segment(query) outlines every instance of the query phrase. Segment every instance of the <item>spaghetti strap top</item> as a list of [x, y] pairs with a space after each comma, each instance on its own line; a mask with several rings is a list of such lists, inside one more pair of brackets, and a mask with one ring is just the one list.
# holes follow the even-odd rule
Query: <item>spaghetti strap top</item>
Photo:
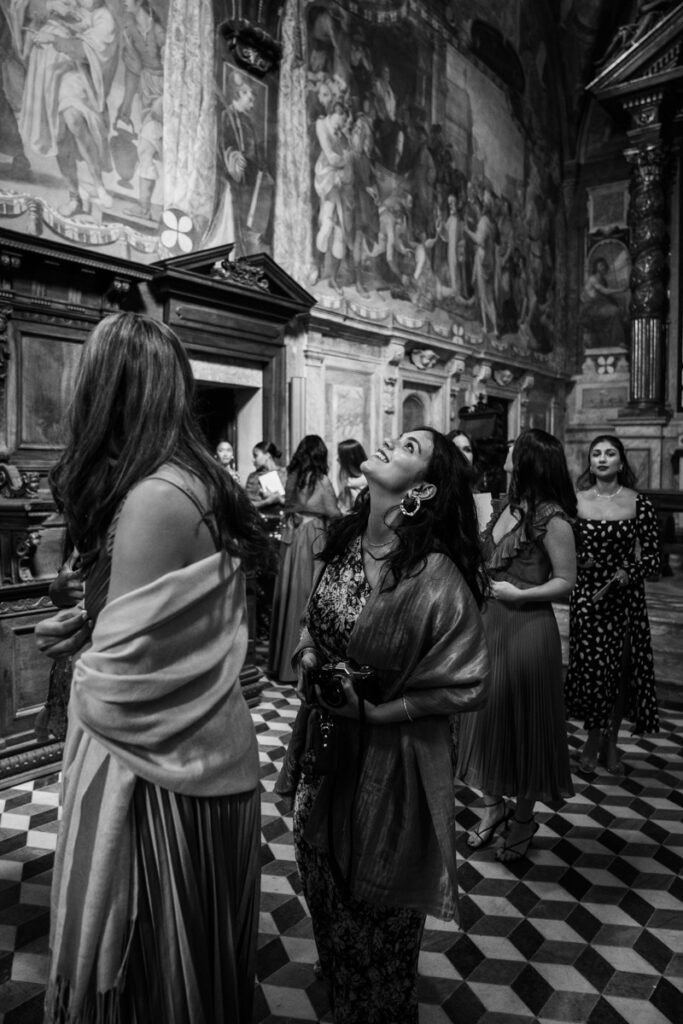
[[[115, 537], [119, 519], [130, 490], [120, 502], [107, 531], [107, 535], [96, 560], [87, 572], [85, 594], [85, 608], [93, 625], [105, 604], [110, 582], [111, 566]], [[203, 503], [186, 479], [186, 474], [174, 466], [168, 466], [169, 476], [164, 475], [158, 471], [153, 476], [145, 477], [144, 480], [156, 479], [172, 485], [185, 494], [195, 506], [200, 514], [200, 518], [207, 528], [217, 551], [221, 549], [221, 544], [214, 513], [204, 507]], [[171, 479], [172, 474], [177, 475], [177, 479]], [[158, 467], [163, 471], [165, 467]]]

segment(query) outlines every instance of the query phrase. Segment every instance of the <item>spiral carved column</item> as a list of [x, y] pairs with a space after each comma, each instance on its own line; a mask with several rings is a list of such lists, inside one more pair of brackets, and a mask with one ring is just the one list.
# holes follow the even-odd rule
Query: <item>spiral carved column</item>
[[666, 151], [661, 142], [642, 144], [626, 151], [626, 156], [631, 166], [630, 213], [630, 246], [632, 262], [630, 315], [631, 319], [630, 412], [657, 414], [664, 410], [664, 353], [666, 332], [668, 259], [667, 254], [667, 229], [665, 217], [665, 191], [664, 186]]

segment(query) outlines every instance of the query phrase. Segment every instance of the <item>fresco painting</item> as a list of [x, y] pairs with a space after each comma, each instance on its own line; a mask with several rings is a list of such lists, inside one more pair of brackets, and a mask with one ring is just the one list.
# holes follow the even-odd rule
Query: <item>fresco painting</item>
[[[273, 177], [267, 166], [267, 85], [221, 59], [214, 62], [219, 46], [211, 0], [150, 0], [10, 0], [0, 6], [0, 223], [21, 230], [52, 233], [76, 244], [105, 247], [125, 257], [148, 261], [179, 252], [235, 240], [239, 253], [270, 250]], [[192, 201], [164, 171], [164, 158], [170, 159], [163, 114], [183, 106], [165, 91], [169, 59], [177, 62], [180, 51], [195, 78], [204, 82], [208, 68], [212, 109], [202, 115], [216, 138], [191, 158], [209, 164], [209, 180], [216, 164], [215, 183], [203, 187], [201, 203]], [[184, 25], [187, 12], [187, 40], [173, 39], [174, 50], [169, 57], [168, 20]], [[193, 17], [199, 15], [200, 38], [192, 37]], [[191, 183], [194, 169], [190, 165], [186, 176]]]
[[328, 306], [338, 297], [364, 304], [366, 310], [388, 304], [404, 326], [421, 326], [426, 322], [442, 332], [457, 320], [469, 334], [520, 350], [547, 354], [553, 350], [555, 303], [555, 221], [558, 199], [559, 161], [537, 147], [519, 122], [507, 91], [454, 48], [447, 49], [445, 107], [436, 119], [433, 50], [412, 21], [383, 23], [351, 15], [338, 5], [313, 3], [308, 12], [307, 110], [310, 146], [314, 274], [308, 283]]
[[[481, 34], [477, 61], [467, 55], [467, 24], [486, 17], [486, 4], [453, 5], [453, 45], [436, 46], [425, 16], [392, 0], [377, 3], [313, 0], [296, 6], [303, 68], [307, 158], [310, 168], [302, 209], [310, 230], [305, 279], [324, 305], [344, 300], [369, 319], [391, 312], [407, 329], [426, 326], [447, 337], [456, 328], [480, 342], [546, 357], [553, 353], [556, 280], [555, 237], [559, 196], [559, 161], [552, 143], [539, 143], [538, 112], [552, 109], [543, 78], [546, 61], [537, 62], [527, 47], [517, 56], [518, 25], [529, 22], [528, 4], [514, 3]], [[224, 0], [8, 0], [0, 6], [0, 224], [145, 261], [235, 241], [235, 255], [271, 251], [276, 207], [276, 72], [259, 79], [235, 65], [217, 30], [230, 11]], [[487, 39], [506, 56], [508, 84], [485, 67]], [[284, 216], [295, 186], [280, 179], [280, 219]], [[281, 94], [279, 117], [285, 119], [289, 92]], [[279, 147], [301, 144], [283, 133]], [[201, 123], [194, 143], [195, 109]]]
[[584, 350], [607, 349], [626, 350], [628, 346], [629, 330], [629, 320], [628, 316], [630, 297], [629, 285], [631, 265], [629, 249], [625, 242], [617, 238], [605, 238], [592, 245], [586, 257], [586, 274], [580, 298], [580, 310], [579, 321], [582, 330]]

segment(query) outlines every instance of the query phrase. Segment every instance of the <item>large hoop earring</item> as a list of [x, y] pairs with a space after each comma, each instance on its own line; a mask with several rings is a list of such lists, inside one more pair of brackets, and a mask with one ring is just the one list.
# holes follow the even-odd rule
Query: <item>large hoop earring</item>
[[416, 515], [421, 506], [421, 499], [419, 495], [409, 492], [408, 492], [401, 501], [399, 508], [403, 516], [412, 517]]

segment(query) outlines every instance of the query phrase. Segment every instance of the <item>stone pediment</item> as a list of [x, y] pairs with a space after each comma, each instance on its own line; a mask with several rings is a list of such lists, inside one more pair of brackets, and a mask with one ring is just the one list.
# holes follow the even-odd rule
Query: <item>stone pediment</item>
[[638, 20], [619, 29], [599, 73], [586, 88], [603, 102], [613, 100], [622, 102], [632, 96], [657, 90], [661, 93], [679, 90], [683, 83], [683, 3], [677, 3], [665, 14], [661, 10], [640, 16]]
[[229, 244], [166, 259], [150, 264], [156, 286], [163, 286], [163, 282], [173, 282], [175, 292], [179, 289], [186, 294], [195, 290], [203, 294], [212, 293], [217, 300], [221, 294], [229, 291], [234, 296], [240, 296], [245, 300], [285, 306], [297, 313], [305, 312], [314, 305], [315, 299], [289, 275], [268, 255], [264, 253], [233, 259], [232, 254], [234, 244]]

